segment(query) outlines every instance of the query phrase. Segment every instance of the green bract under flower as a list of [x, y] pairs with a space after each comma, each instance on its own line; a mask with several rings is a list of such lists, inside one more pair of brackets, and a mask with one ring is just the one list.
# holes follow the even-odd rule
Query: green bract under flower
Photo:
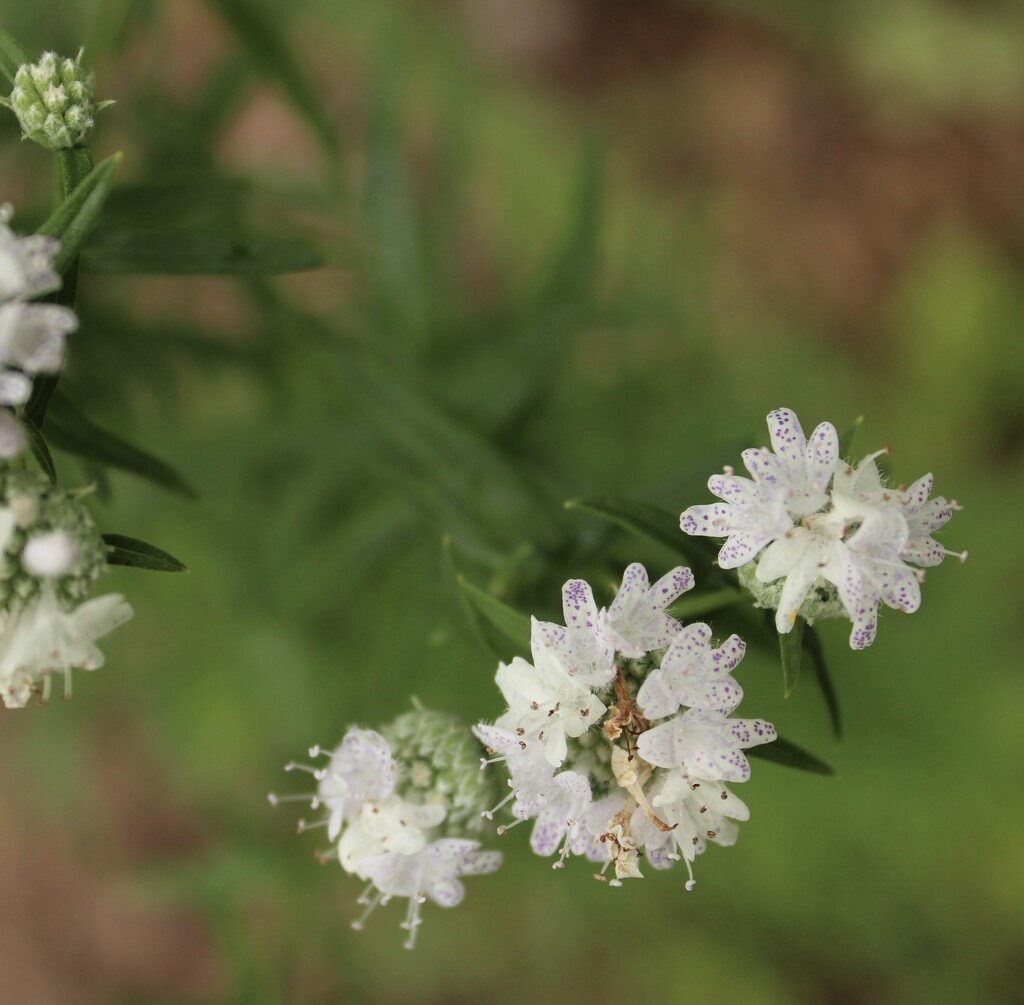
[[26, 138], [34, 140], [50, 150], [65, 149], [84, 143], [94, 124], [96, 113], [113, 102], [107, 101], [96, 103], [94, 99], [94, 75], [84, 70], [80, 64], [83, 52], [75, 60], [63, 58], [52, 52], [45, 52], [36, 63], [21, 65], [15, 76], [15, 86], [6, 104], [15, 112]]
[[39, 472], [9, 471], [0, 475], [0, 513], [7, 514], [10, 531], [4, 544], [0, 572], [0, 610], [6, 611], [18, 604], [30, 602], [39, 596], [45, 586], [51, 586], [57, 599], [69, 603], [79, 601], [88, 594], [98, 577], [106, 568], [106, 547], [89, 511], [76, 495], [53, 485]]

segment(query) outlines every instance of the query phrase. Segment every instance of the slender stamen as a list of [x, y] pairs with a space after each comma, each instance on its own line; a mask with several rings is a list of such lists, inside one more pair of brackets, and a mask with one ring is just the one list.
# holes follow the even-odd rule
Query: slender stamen
[[366, 900], [367, 894], [374, 884], [370, 884], [356, 903], [367, 905], [366, 909], [360, 917], [351, 923], [351, 927], [355, 930], [360, 931], [363, 929], [365, 922], [369, 916], [382, 900], [382, 894], [378, 890], [370, 900]]

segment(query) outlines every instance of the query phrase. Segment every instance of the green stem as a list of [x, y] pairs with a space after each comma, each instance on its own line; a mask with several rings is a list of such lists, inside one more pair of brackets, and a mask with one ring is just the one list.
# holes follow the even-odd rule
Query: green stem
[[[57, 151], [57, 197], [56, 206], [60, 204], [93, 168], [93, 153], [89, 146], [78, 146]], [[38, 429], [42, 429], [48, 404], [59, 379], [59, 374], [40, 374], [35, 379], [31, 396], [25, 408], [25, 413]], [[52, 302], [73, 309], [76, 301], [79, 261], [77, 255], [64, 273], [62, 287], [48, 298]]]

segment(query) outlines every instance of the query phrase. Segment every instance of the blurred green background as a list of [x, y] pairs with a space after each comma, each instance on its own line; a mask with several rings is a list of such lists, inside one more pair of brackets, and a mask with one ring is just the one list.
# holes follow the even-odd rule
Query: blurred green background
[[[3, 24], [29, 51], [86, 49], [105, 99], [95, 152], [125, 151], [121, 180], [80, 283], [81, 330], [73, 337], [64, 386], [89, 416], [168, 459], [198, 488], [197, 502], [57, 456], [65, 484], [98, 483], [95, 511], [103, 529], [153, 540], [189, 564], [187, 577], [115, 569], [105, 583], [129, 595], [138, 614], [106, 644], [107, 667], [77, 680], [75, 701], [3, 716], [0, 954], [10, 1003], [684, 1001], [706, 997], [749, 1003], [1011, 1002], [1024, 1000], [1024, 781], [1020, 499], [1024, 442], [1024, 9], [1007, 2], [668, 0], [450, 0], [446, 2], [193, 0], [79, 0], [9, 8]], [[294, 836], [295, 814], [267, 806], [266, 791], [289, 787], [280, 767], [315, 742], [333, 746], [350, 722], [376, 726], [408, 708], [410, 695], [471, 720], [499, 714], [494, 657], [479, 641], [444, 567], [443, 536], [470, 577], [522, 608], [553, 617], [562, 580], [579, 574], [604, 587], [634, 558], [660, 576], [674, 556], [561, 505], [577, 496], [627, 495], [678, 510], [709, 499], [705, 477], [765, 438], [763, 415], [782, 404], [796, 409], [806, 426], [864, 415], [860, 452], [890, 446], [897, 481], [935, 471], [937, 491], [964, 504], [943, 537], [972, 558], [931, 571], [917, 616], [885, 612], [875, 646], [852, 654], [842, 623], [821, 626], [846, 721], [842, 744], [832, 740], [820, 696], [807, 678], [788, 700], [771, 652], [750, 653], [741, 668], [745, 706], [838, 768], [826, 779], [759, 762], [741, 794], [753, 811], [736, 847], [702, 856], [692, 894], [675, 873], [608, 890], [583, 862], [556, 874], [513, 833], [499, 874], [469, 881], [466, 902], [449, 913], [429, 904], [417, 951], [403, 952], [396, 905], [353, 933], [359, 882], [313, 860], [315, 835]], [[138, 276], [109, 243], [129, 232], [281, 236], [325, 249], [325, 269], [282, 277]], [[23, 228], [45, 217], [51, 196], [46, 152], [22, 143], [10, 115], [0, 118], [0, 175]], [[725, 636], [739, 613], [724, 611], [710, 621]]]

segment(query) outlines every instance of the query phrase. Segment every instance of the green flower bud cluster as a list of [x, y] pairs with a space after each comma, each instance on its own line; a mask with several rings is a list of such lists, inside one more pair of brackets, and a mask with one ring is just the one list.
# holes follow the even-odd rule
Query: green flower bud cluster
[[480, 811], [493, 803], [495, 790], [494, 773], [480, 770], [481, 747], [472, 734], [454, 715], [417, 709], [399, 717], [382, 731], [390, 746], [394, 757], [404, 768], [399, 786], [402, 796], [410, 801], [441, 804], [448, 810], [443, 827], [448, 834], [463, 837], [468, 833], [477, 833], [486, 825]]
[[[0, 556], [0, 610], [5, 612], [35, 599], [46, 585], [52, 586], [57, 599], [68, 604], [78, 602], [90, 592], [95, 581], [106, 568], [106, 547], [89, 511], [75, 494], [56, 487], [43, 474], [27, 471], [10, 471], [0, 475], [0, 503], [13, 519], [13, 527]], [[67, 560], [59, 571], [51, 575], [42, 575], [26, 566], [26, 547], [37, 541], [60, 534], [67, 543]]]
[[108, 101], [94, 102], [94, 75], [81, 68], [82, 50], [74, 61], [47, 51], [36, 63], [21, 65], [15, 76], [15, 85], [9, 99], [3, 102], [15, 112], [25, 136], [52, 150], [69, 148], [83, 143], [94, 124], [95, 113], [113, 102]]

